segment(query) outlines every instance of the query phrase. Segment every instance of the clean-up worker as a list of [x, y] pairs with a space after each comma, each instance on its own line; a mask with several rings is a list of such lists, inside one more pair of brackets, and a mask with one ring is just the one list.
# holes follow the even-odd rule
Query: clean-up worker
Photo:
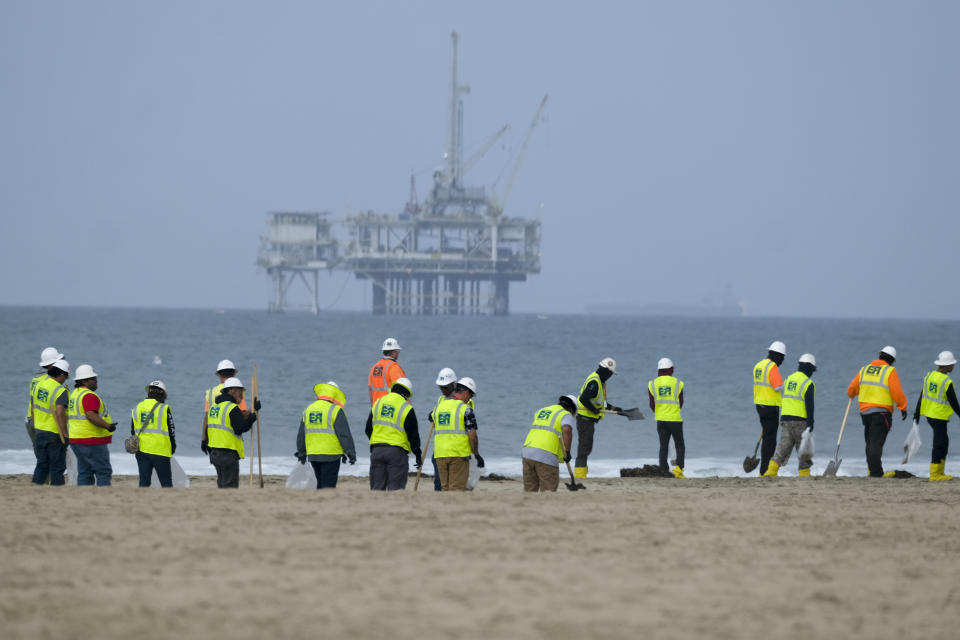
[[64, 358], [64, 355], [58, 351], [55, 347], [48, 347], [42, 350], [39, 365], [42, 370], [33, 376], [31, 380], [25, 423], [27, 432], [33, 447], [35, 444], [35, 433], [33, 413], [33, 396], [36, 388], [40, 381], [48, 376], [49, 369], [56, 361]]
[[580, 390], [578, 398], [578, 407], [576, 420], [578, 437], [578, 445], [574, 473], [576, 478], [586, 478], [588, 473], [588, 457], [592, 451], [596, 424], [603, 419], [605, 409], [617, 412], [622, 410], [606, 402], [606, 381], [612, 376], [616, 374], [616, 361], [609, 356], [599, 361], [597, 369], [587, 376]]
[[804, 431], [808, 430], [812, 434], [814, 426], [815, 386], [811, 379], [816, 369], [816, 361], [813, 354], [805, 353], [799, 358], [798, 369], [785, 380], [782, 394], [781, 417], [781, 437], [775, 453], [764, 476], [777, 476], [780, 468], [785, 465], [794, 449], [798, 451], [798, 476], [809, 476], [812, 465], [812, 456], [801, 454], [800, 447]]
[[957, 361], [952, 352], [943, 350], [934, 363], [938, 368], [924, 377], [922, 390], [914, 414], [914, 421], [919, 422], [921, 415], [926, 417], [933, 431], [930, 471], [929, 481], [944, 481], [949, 480], [953, 477], [945, 474], [945, 460], [948, 452], [949, 440], [947, 432], [947, 423], [952, 415], [960, 412], [954, 384], [947, 374], [952, 372]]
[[569, 463], [573, 429], [577, 407], [576, 395], [565, 395], [558, 398], [557, 403], [542, 408], [535, 413], [532, 425], [523, 444], [522, 453], [522, 470], [524, 491], [529, 492], [556, 491], [559, 485], [559, 466], [561, 460]]
[[478, 451], [477, 422], [473, 411], [467, 403], [475, 396], [477, 388], [473, 378], [463, 377], [456, 381], [452, 394], [439, 402], [434, 412], [435, 427], [434, 438], [434, 448], [441, 484], [443, 491], [465, 491], [469, 475], [469, 461], [471, 454], [475, 456], [479, 467], [484, 467], [484, 462]]
[[151, 487], [152, 474], [155, 470], [162, 488], [172, 488], [171, 456], [176, 452], [175, 429], [171, 408], [166, 402], [167, 396], [165, 384], [160, 380], [154, 380], [145, 387], [146, 397], [131, 411], [131, 434], [138, 436], [138, 449], [135, 455], [139, 474], [139, 487]]
[[674, 364], [670, 358], [664, 357], [658, 361], [658, 377], [648, 382], [648, 400], [650, 408], [655, 412], [659, 442], [659, 467], [664, 471], [669, 470], [668, 459], [669, 440], [673, 437], [676, 453], [676, 463], [672, 470], [673, 475], [678, 478], [684, 478], [683, 471], [685, 460], [685, 447], [683, 433], [682, 409], [684, 401], [684, 383], [674, 376]]
[[316, 384], [313, 389], [316, 400], [307, 407], [302, 413], [297, 435], [297, 458], [302, 464], [309, 460], [314, 471], [317, 482], [317, 489], [331, 489], [337, 486], [341, 462], [356, 463], [356, 451], [344, 409], [346, 396], [334, 381]]
[[402, 368], [397, 362], [401, 348], [396, 338], [387, 338], [382, 345], [382, 358], [371, 367], [368, 377], [368, 385], [371, 407], [380, 398], [388, 394], [393, 384], [397, 380], [406, 376]]
[[415, 457], [416, 468], [420, 468], [422, 463], [422, 454], [416, 414], [410, 400], [412, 393], [412, 382], [407, 378], [400, 378], [391, 386], [391, 392], [376, 401], [367, 418], [365, 431], [370, 443], [370, 465], [369, 478], [371, 490], [392, 491], [405, 489], [409, 470], [408, 455], [412, 452]]
[[777, 437], [780, 409], [782, 398], [781, 394], [783, 382], [778, 367], [783, 363], [786, 351], [785, 344], [781, 341], [774, 341], [768, 349], [768, 355], [753, 367], [753, 393], [755, 406], [759, 417], [762, 429], [761, 460], [759, 474], [764, 476], [777, 445]]
[[32, 479], [33, 484], [65, 485], [64, 473], [66, 469], [66, 447], [69, 437], [67, 418], [67, 410], [70, 394], [64, 384], [69, 374], [70, 364], [66, 361], [60, 358], [48, 368], [47, 377], [39, 380], [33, 391], [32, 402], [32, 410], [34, 419], [36, 464]]
[[210, 461], [217, 471], [217, 488], [239, 488], [239, 461], [244, 458], [245, 452], [242, 434], [248, 431], [256, 421], [258, 412], [261, 406], [258, 398], [254, 398], [254, 411], [250, 412], [241, 409], [240, 404], [243, 400], [245, 390], [241, 381], [234, 376], [224, 381], [220, 390], [208, 412], [206, 424], [206, 439], [201, 442], [202, 450], [208, 452]]
[[86, 486], [111, 486], [112, 470], [108, 445], [112, 442], [112, 435], [118, 424], [113, 421], [102, 398], [96, 393], [98, 386], [98, 377], [90, 364], [83, 364], [77, 367], [75, 374], [75, 390], [69, 394], [68, 411], [68, 423], [70, 447], [77, 459], [77, 486]]
[[900, 409], [902, 419], [906, 420], [908, 402], [901, 385], [898, 374], [893, 365], [898, 354], [893, 346], [885, 346], [880, 352], [878, 358], [860, 369], [850, 382], [847, 391], [848, 397], [859, 396], [858, 401], [864, 430], [866, 458], [870, 477], [893, 477], [894, 472], [883, 473], [882, 465], [882, 451], [888, 433], [892, 427], [892, 415], [895, 407]]

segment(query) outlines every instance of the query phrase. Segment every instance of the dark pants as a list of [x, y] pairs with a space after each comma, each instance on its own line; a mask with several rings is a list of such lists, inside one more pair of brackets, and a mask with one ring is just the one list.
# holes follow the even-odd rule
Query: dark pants
[[27, 418], [25, 422], [25, 427], [29, 438], [30, 438], [32, 446], [35, 446], [36, 432], [32, 418]]
[[153, 454], [149, 454], [137, 451], [136, 456], [139, 474], [139, 487], [147, 487], [151, 486], [153, 470], [156, 470], [161, 487], [166, 488], [172, 488], [171, 462], [169, 457]]
[[98, 444], [92, 445], [71, 443], [71, 448], [77, 459], [77, 486], [93, 486], [95, 481], [96, 486], [111, 486], [112, 472], [108, 444]]
[[34, 449], [37, 460], [32, 480], [33, 483], [42, 485], [48, 482], [52, 485], [65, 485], [64, 475], [66, 468], [66, 446], [61, 442], [59, 434], [38, 429], [35, 433], [35, 440]]
[[869, 476], [874, 477], [883, 477], [882, 456], [883, 447], [891, 424], [891, 414], [883, 412], [861, 415], [864, 428], [864, 433], [866, 448], [865, 450]]
[[400, 446], [371, 446], [371, 453], [369, 477], [371, 490], [392, 491], [405, 489], [409, 470], [408, 453]]
[[577, 414], [576, 420], [577, 432], [578, 432], [577, 453], [575, 460], [575, 467], [586, 467], [588, 457], [592, 451], [594, 438], [596, 421]]
[[949, 440], [947, 430], [947, 421], [927, 417], [927, 421], [933, 430], [933, 435], [931, 459], [931, 463], [939, 463], [945, 460], [948, 452]]
[[779, 414], [780, 412], [779, 407], [763, 405], [755, 405], [760, 421], [762, 429], [761, 460], [759, 475], [763, 475], [766, 471], [770, 460], [774, 455], [778, 441]]
[[239, 488], [239, 455], [236, 451], [228, 449], [212, 448], [209, 451], [210, 462], [215, 466], [217, 474], [217, 484], [218, 488]]
[[442, 489], [437, 462], [435, 456], [431, 459], [434, 471], [434, 491], [441, 491]]
[[683, 435], [683, 423], [679, 422], [657, 421], [657, 430], [660, 445], [659, 452], [659, 465], [662, 470], [669, 470], [668, 461], [669, 438], [673, 437], [676, 450], [676, 466], [682, 469], [684, 468], [685, 454], [685, 447]]
[[332, 461], [309, 461], [313, 468], [317, 481], [316, 489], [336, 488], [341, 461], [339, 457]]

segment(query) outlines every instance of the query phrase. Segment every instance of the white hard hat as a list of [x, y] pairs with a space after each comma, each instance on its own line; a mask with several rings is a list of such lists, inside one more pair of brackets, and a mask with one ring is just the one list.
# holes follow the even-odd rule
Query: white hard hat
[[69, 374], [70, 366], [67, 360], [60, 359], [52, 364], [52, 368], [53, 367]]
[[93, 369], [91, 365], [87, 364], [82, 364], [77, 367], [74, 377], [75, 380], [82, 380], [99, 377], [98, 375]]
[[457, 380], [456, 383], [468, 389], [475, 395], [477, 391], [477, 387], [475, 382], [472, 378], [468, 377], [464, 377]]
[[147, 385], [146, 389], [148, 392], [151, 387], [160, 389], [166, 393], [166, 386], [162, 381], [158, 380], [154, 380]]
[[383, 343], [382, 347], [382, 351], [397, 351], [402, 350], [398, 342], [395, 338], [387, 338]]
[[574, 407], [577, 407], [578, 401], [576, 396], [572, 394], [567, 394], [561, 397], [568, 399], [571, 403], [572, 403]]
[[444, 368], [439, 371], [435, 384], [442, 387], [450, 384], [456, 381], [457, 379], [455, 372], [450, 368]]
[[227, 359], [224, 359], [219, 362], [216, 370], [217, 372], [225, 370], [232, 370], [236, 371], [237, 369], [233, 362]]
[[613, 358], [609, 357], [605, 357], [599, 362], [599, 366], [603, 367], [609, 370], [614, 374], [616, 374], [616, 362]]
[[673, 368], [674, 364], [670, 358], [664, 357], [659, 360], [657, 366], [658, 370]]
[[413, 387], [412, 383], [407, 377], [402, 377], [394, 381], [390, 388], [394, 385], [399, 385], [403, 387], [412, 395], [413, 393]]
[[224, 390], [232, 388], [236, 388], [245, 389], [242, 383], [237, 377], [230, 377], [224, 381], [222, 388]]
[[339, 388], [339, 385], [335, 382], [331, 380], [332, 381], [327, 381], [325, 384], [335, 387], [335, 388]]
[[775, 341], [769, 346], [768, 350], [782, 355], [786, 355], [786, 348], [785, 344], [781, 341]]
[[58, 360], [62, 359], [65, 356], [54, 347], [48, 347], [42, 350], [39, 366], [44, 367], [51, 366]]
[[935, 365], [940, 366], [949, 366], [957, 363], [956, 359], [951, 351], [942, 351], [939, 355], [937, 360], [934, 363]]
[[888, 355], [894, 359], [898, 358], [897, 357], [897, 353], [896, 349], [892, 346], [889, 345], [882, 348], [880, 352]]
[[816, 368], [816, 360], [814, 355], [809, 353], [804, 353], [806, 354], [801, 355], [799, 359], [799, 363], [807, 363], [811, 364]]

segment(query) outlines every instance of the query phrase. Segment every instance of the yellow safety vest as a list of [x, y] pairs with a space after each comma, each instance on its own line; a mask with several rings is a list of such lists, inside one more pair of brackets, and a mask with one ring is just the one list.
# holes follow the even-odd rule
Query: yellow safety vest
[[244, 458], [244, 444], [242, 439], [234, 432], [230, 417], [232, 409], [239, 406], [231, 401], [225, 401], [220, 403], [212, 405], [207, 415], [207, 421], [208, 429], [207, 433], [208, 441], [208, 447], [233, 450], [237, 452], [240, 458]]
[[318, 399], [308, 406], [302, 414], [305, 430], [305, 446], [307, 455], [342, 455], [344, 451], [334, 428], [335, 420], [341, 409], [338, 405], [329, 401]]
[[809, 387], [813, 384], [811, 379], [807, 375], [800, 371], [796, 371], [785, 380], [782, 400], [781, 413], [784, 416], [791, 416], [805, 419], [808, 418], [805, 401], [805, 395]]
[[33, 391], [32, 407], [34, 418], [34, 426], [36, 430], [46, 431], [58, 434], [60, 433], [55, 416], [56, 399], [63, 392], [67, 391], [67, 387], [48, 376], [38, 381]]
[[654, 399], [655, 405], [655, 417], [656, 421], [675, 422], [682, 422], [682, 416], [679, 401], [679, 396], [684, 387], [684, 383], [673, 376], [660, 376], [648, 382], [648, 390]]
[[[598, 373], [594, 370], [585, 380], [578, 395], [578, 415], [582, 415], [598, 421], [604, 418], [604, 410], [606, 406], [605, 393], [605, 384], [602, 382]], [[591, 381], [596, 381], [598, 388], [598, 392], [592, 401], [593, 407], [587, 407], [582, 404], [579, 399]]]
[[765, 358], [756, 364], [753, 370], [753, 379], [754, 403], [758, 405], [771, 406], [781, 406], [781, 393], [775, 389], [770, 382], [770, 371], [776, 364], [768, 358]]
[[524, 442], [523, 447], [531, 447], [543, 450], [555, 455], [561, 460], [563, 456], [563, 450], [561, 446], [562, 426], [563, 417], [572, 415], [559, 404], [555, 404], [543, 408], [535, 413], [533, 422]]
[[67, 413], [69, 437], [73, 439], [100, 438], [112, 438], [112, 433], [107, 429], [95, 425], [87, 419], [81, 400], [87, 395], [92, 394], [100, 400], [100, 408], [97, 413], [105, 422], [112, 423], [111, 418], [105, 404], [98, 394], [84, 387], [77, 387], [70, 393]]
[[894, 403], [889, 385], [889, 379], [894, 369], [891, 365], [875, 365], [871, 364], [861, 368], [859, 376], [859, 402], [886, 406], [892, 410]]
[[36, 375], [32, 378], [31, 382], [26, 415], [27, 419], [31, 418], [32, 414], [33, 398], [35, 391], [40, 381], [48, 377], [48, 373], [44, 373]]
[[135, 431], [139, 438], [139, 450], [144, 453], [172, 457], [172, 445], [170, 439], [168, 418], [169, 406], [152, 398], [147, 398], [139, 403], [132, 411], [132, 419]]
[[410, 453], [411, 447], [404, 426], [406, 418], [412, 409], [412, 405], [400, 394], [392, 392], [377, 400], [371, 412], [372, 418], [372, 433], [370, 439], [370, 444], [386, 444], [401, 447]]
[[923, 383], [923, 389], [921, 403], [921, 414], [929, 418], [947, 421], [954, 413], [946, 397], [946, 391], [953, 384], [951, 379], [946, 374], [939, 371], [932, 371], [925, 376]]
[[222, 391], [223, 383], [221, 383], [209, 389], [205, 393], [205, 406], [209, 408], [214, 406], [216, 398], [220, 395]]
[[458, 399], [452, 398], [443, 398], [438, 404], [434, 412], [434, 424], [435, 432], [434, 443], [435, 447], [434, 454], [435, 458], [458, 457], [465, 458], [471, 455], [472, 451], [466, 429], [464, 417], [467, 407], [465, 403]]

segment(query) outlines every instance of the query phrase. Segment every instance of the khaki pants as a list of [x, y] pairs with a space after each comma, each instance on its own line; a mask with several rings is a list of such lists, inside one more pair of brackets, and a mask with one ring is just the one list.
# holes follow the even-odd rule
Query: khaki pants
[[[807, 426], [806, 420], [783, 420], [781, 427], [781, 431], [780, 440], [773, 458], [782, 468], [788, 461], [793, 451], [795, 450], [799, 451], [802, 434]], [[799, 458], [799, 469], [809, 469], [812, 465], [812, 459], [805, 456]]]
[[438, 474], [441, 484], [441, 491], [465, 491], [469, 474], [469, 458], [451, 457], [447, 457], [441, 458], [436, 458], [438, 470]]
[[549, 465], [545, 463], [524, 458], [522, 464], [524, 491], [528, 492], [549, 491], [557, 491], [559, 483], [559, 467]]

